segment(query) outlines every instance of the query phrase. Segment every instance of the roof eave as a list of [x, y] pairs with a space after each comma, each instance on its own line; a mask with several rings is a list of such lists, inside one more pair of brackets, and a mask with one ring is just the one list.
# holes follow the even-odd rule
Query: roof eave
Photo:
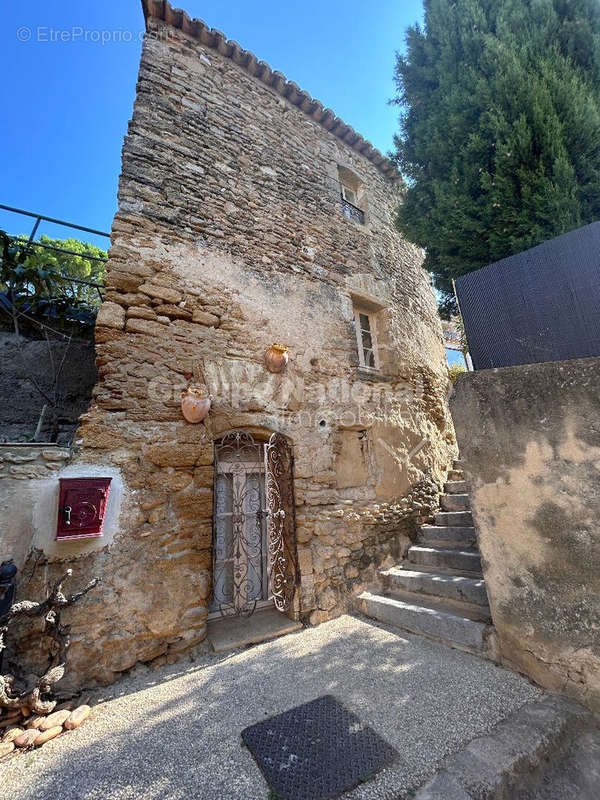
[[273, 70], [265, 61], [259, 61], [253, 53], [242, 48], [237, 42], [227, 39], [223, 33], [206, 25], [202, 20], [190, 18], [186, 12], [180, 9], [174, 9], [167, 0], [141, 0], [147, 27], [150, 18], [167, 24], [198, 40], [204, 45], [229, 58], [248, 73], [276, 91], [280, 95], [296, 106], [308, 116], [372, 163], [388, 178], [394, 181], [402, 181], [401, 176], [394, 163], [331, 111], [279, 72]]

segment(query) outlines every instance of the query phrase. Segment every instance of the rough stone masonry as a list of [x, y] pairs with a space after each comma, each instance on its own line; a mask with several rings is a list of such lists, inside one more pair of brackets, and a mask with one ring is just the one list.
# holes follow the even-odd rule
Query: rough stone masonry
[[[133, 115], [126, 138], [108, 266], [106, 297], [96, 324], [98, 380], [90, 410], [81, 419], [71, 471], [108, 470], [122, 482], [116, 529], [102, 547], [64, 542], [49, 555], [36, 549], [37, 566], [29, 588], [56, 575], [71, 560], [82, 583], [94, 575], [103, 577], [102, 589], [80, 604], [73, 619], [72, 669], [80, 683], [109, 682], [137, 662], [171, 659], [204, 638], [211, 590], [214, 442], [232, 429], [245, 429], [262, 441], [275, 430], [292, 440], [295, 458], [296, 535], [301, 581], [291, 614], [313, 624], [339, 615], [385, 561], [401, 556], [422, 517], [431, 509], [456, 450], [452, 425], [445, 402], [448, 380], [440, 323], [420, 250], [405, 242], [394, 227], [395, 210], [402, 199], [402, 183], [392, 164], [333, 114], [239, 46], [162, 2], [146, 3], [147, 25]], [[368, 312], [377, 332], [378, 370], [361, 368], [354, 322], [355, 308]], [[204, 386], [213, 396], [212, 410], [202, 425], [188, 424], [182, 417], [179, 392], [190, 383]], [[288, 366], [279, 376], [265, 369], [265, 350], [281, 341], [291, 350]], [[343, 215], [342, 186], [349, 191], [364, 219]]]

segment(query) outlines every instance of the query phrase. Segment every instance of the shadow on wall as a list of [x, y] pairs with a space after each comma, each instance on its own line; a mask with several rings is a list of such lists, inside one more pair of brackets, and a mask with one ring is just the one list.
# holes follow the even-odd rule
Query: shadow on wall
[[[64, 445], [70, 444], [79, 416], [88, 409], [97, 375], [93, 340], [60, 338], [49, 341], [19, 336], [12, 332], [0, 331], [0, 358], [2, 365], [0, 376], [0, 440], [7, 442], [54, 441]], [[52, 406], [56, 407], [56, 421], [53, 425]], [[40, 425], [40, 416], [45, 405], [46, 409]]]
[[600, 359], [592, 358], [481, 371], [459, 377], [450, 403], [465, 473], [470, 485], [472, 507], [479, 540], [491, 609], [504, 660], [547, 687], [565, 693], [600, 711], [600, 534], [598, 526], [600, 515]]
[[438, 768], [444, 758], [540, 693], [525, 680], [475, 657], [417, 637], [404, 637], [385, 628], [344, 616], [336, 621], [225, 657], [204, 654], [199, 662], [183, 670], [181, 664], [129, 678], [99, 694], [110, 700], [109, 706], [99, 706], [84, 728], [45, 746], [45, 766], [21, 768], [29, 760], [25, 754], [9, 762], [4, 769], [19, 775], [21, 798], [71, 796], [75, 785], [79, 796], [170, 798], [200, 797], [206, 800], [267, 798], [268, 789], [248, 750], [241, 745], [240, 733], [246, 726], [331, 692], [398, 750], [394, 781], [406, 789], [418, 786]]

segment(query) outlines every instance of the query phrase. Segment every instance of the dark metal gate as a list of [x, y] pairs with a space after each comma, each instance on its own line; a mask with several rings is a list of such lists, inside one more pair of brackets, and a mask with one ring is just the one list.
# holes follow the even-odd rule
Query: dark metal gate
[[234, 431], [215, 444], [215, 508], [213, 519], [213, 599], [211, 610], [226, 615], [251, 615], [258, 607], [274, 604], [281, 612], [290, 608], [297, 582], [297, 569], [293, 485], [293, 461], [291, 448], [285, 437], [274, 433], [267, 444], [257, 442], [246, 431]]
[[456, 289], [470, 353], [475, 369], [483, 369], [596, 356], [600, 356], [600, 222], [596, 222], [463, 276], [456, 280]]

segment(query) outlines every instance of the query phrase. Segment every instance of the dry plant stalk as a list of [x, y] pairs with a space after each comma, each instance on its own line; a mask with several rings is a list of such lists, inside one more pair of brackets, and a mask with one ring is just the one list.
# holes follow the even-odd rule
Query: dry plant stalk
[[15, 710], [24, 707], [34, 714], [50, 714], [58, 701], [50, 696], [56, 683], [61, 680], [65, 673], [68, 649], [70, 644], [70, 625], [61, 625], [60, 617], [63, 609], [74, 604], [100, 582], [100, 578], [96, 577], [82, 590], [69, 596], [62, 593], [62, 583], [73, 574], [69, 568], [64, 575], [56, 581], [47, 598], [43, 602], [23, 601], [13, 604], [7, 613], [0, 618], [0, 658], [6, 647], [6, 635], [12, 623], [20, 617], [44, 617], [44, 627], [41, 634], [49, 637], [53, 642], [50, 647], [48, 667], [41, 677], [31, 674], [25, 675], [16, 663], [11, 665], [12, 671], [8, 674], [0, 675], [0, 709]]

